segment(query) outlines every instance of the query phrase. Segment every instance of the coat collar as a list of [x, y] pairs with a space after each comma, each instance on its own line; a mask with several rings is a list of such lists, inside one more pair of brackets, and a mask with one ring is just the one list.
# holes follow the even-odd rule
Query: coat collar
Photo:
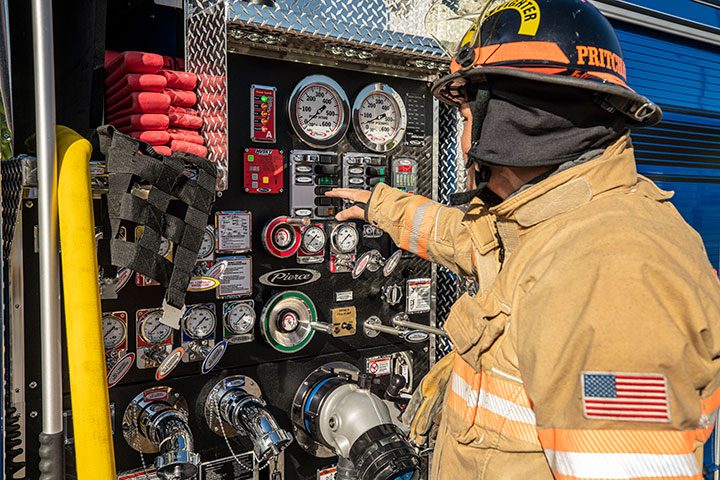
[[638, 176], [635, 165], [634, 152], [629, 134], [626, 133], [606, 149], [600, 157], [553, 175], [513, 196], [490, 209], [490, 213], [496, 215], [502, 221], [516, 223], [521, 227], [530, 227], [587, 203], [594, 197], [608, 191], [625, 187], [630, 188], [638, 182]]

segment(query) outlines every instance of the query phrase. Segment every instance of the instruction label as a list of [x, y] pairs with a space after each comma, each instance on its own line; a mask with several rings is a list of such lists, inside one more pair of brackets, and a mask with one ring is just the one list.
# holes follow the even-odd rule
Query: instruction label
[[255, 465], [253, 453], [249, 452], [238, 456], [239, 463], [232, 456], [221, 459], [203, 463], [201, 463], [199, 480], [243, 480], [255, 478], [253, 472]]
[[227, 262], [227, 266], [220, 276], [220, 283], [216, 290], [218, 298], [233, 298], [252, 295], [252, 259], [248, 257], [225, 257], [217, 260]]
[[406, 310], [407, 314], [413, 314], [426, 313], [431, 311], [431, 280], [427, 278], [421, 279], [412, 279], [407, 281]]
[[242, 211], [224, 211], [215, 213], [216, 232], [217, 238], [217, 251], [221, 253], [242, 253], [251, 251], [251, 213]]
[[342, 308], [337, 308], [332, 310], [333, 328], [333, 337], [337, 337], [350, 336], [356, 333], [356, 307], [344, 307]]
[[375, 375], [381, 376], [390, 374], [392, 371], [392, 364], [390, 356], [377, 356], [367, 358], [366, 363], [366, 372]]
[[327, 469], [319, 470], [317, 473], [317, 480], [335, 480], [337, 471], [337, 467], [332, 467]]

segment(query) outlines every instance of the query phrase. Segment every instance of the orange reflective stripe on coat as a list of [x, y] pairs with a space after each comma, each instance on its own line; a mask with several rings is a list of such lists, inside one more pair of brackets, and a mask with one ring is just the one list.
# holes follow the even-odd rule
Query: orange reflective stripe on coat
[[474, 422], [477, 405], [479, 387], [481, 378], [481, 374], [477, 372], [458, 355], [456, 355], [450, 385], [450, 391], [448, 395], [448, 406], [466, 422], [470, 423]]
[[455, 361], [448, 400], [448, 406], [467, 422], [473, 422], [480, 427], [490, 429], [513, 438], [539, 445], [536, 430], [535, 415], [530, 401], [522, 385], [484, 373], [478, 373], [459, 356]]
[[539, 431], [538, 435], [553, 473], [556, 479], [571, 480], [611, 479], [616, 480], [646, 480], [653, 479], [682, 480], [686, 479], [701, 480], [701, 473], [694, 452], [695, 431], [606, 430], [547, 429]]
[[698, 441], [705, 442], [710, 435], [715, 425], [716, 416], [718, 408], [720, 408], [720, 387], [711, 394], [711, 396], [700, 400], [701, 404], [701, 415], [698, 428], [696, 431], [696, 437]]
[[401, 238], [400, 247], [425, 259], [428, 260], [427, 247], [428, 234], [433, 231], [438, 213], [442, 205], [423, 197], [416, 197], [406, 208], [405, 218], [406, 224]]

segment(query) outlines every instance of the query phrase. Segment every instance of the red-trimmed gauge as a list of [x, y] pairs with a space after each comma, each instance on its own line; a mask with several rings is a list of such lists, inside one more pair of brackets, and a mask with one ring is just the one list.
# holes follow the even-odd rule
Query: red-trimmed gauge
[[355, 132], [361, 143], [374, 152], [388, 152], [402, 143], [407, 127], [407, 115], [405, 106], [399, 93], [389, 86], [382, 83], [373, 83], [362, 89], [357, 96], [352, 107], [352, 118]]
[[349, 126], [350, 120], [350, 110], [348, 98], [341, 86], [331, 78], [323, 75], [312, 75], [301, 80], [296, 86], [290, 96], [288, 109], [292, 128], [298, 137], [307, 145], [318, 148], [328, 148], [337, 144], [345, 134]]
[[301, 245], [301, 236], [297, 227], [291, 224], [289, 217], [277, 217], [268, 223], [264, 228], [262, 234], [262, 242], [268, 252], [274, 256], [280, 258], [287, 258], [295, 254]]

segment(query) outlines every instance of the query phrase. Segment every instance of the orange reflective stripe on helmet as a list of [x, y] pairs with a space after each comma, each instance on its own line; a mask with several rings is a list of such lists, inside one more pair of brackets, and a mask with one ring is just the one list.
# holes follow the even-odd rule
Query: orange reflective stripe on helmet
[[[565, 64], [569, 64], [570, 61], [557, 44], [551, 42], [530, 41], [526, 42], [517, 42], [486, 46], [475, 49], [475, 60], [473, 66], [491, 66], [498, 63], [519, 61], [526, 62], [530, 62], [534, 61], [543, 62]], [[451, 72], [455, 72], [464, 68], [454, 59], [451, 65]]]

